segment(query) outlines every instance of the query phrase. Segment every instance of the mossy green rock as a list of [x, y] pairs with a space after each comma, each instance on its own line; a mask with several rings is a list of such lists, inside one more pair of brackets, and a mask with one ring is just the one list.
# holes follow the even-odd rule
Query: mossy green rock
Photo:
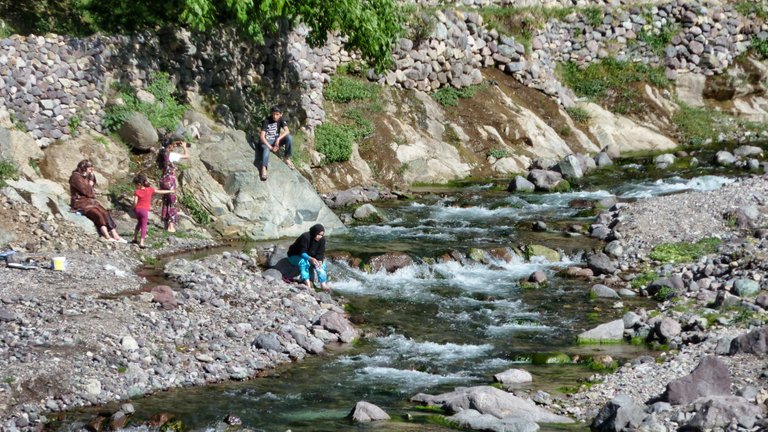
[[531, 358], [531, 363], [539, 365], [548, 364], [565, 364], [572, 363], [571, 357], [566, 354], [562, 353], [534, 353]]
[[487, 260], [486, 252], [484, 250], [476, 248], [470, 248], [467, 253], [468, 258], [469, 258], [474, 261], [479, 262], [486, 262]]
[[735, 293], [740, 297], [755, 297], [760, 290], [760, 287], [758, 282], [750, 279], [736, 279], [733, 286]]
[[557, 262], [560, 260], [560, 256], [559, 252], [545, 246], [541, 245], [528, 245], [526, 249], [526, 257], [530, 260], [534, 256], [540, 256], [551, 262]]

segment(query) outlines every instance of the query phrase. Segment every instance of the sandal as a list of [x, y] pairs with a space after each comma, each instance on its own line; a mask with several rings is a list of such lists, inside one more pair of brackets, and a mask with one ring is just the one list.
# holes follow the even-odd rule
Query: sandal
[[260, 178], [261, 181], [266, 181], [268, 177], [266, 176], [268, 175], [261, 175]]

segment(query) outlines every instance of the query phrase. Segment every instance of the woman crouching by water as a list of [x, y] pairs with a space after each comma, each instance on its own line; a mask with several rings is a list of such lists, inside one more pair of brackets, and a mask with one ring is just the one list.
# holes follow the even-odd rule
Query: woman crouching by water
[[324, 228], [322, 224], [316, 224], [310, 228], [309, 232], [301, 234], [289, 248], [287, 253], [289, 262], [293, 265], [299, 267], [301, 280], [308, 288], [312, 289], [312, 273], [315, 273], [320, 286], [323, 290], [328, 291], [326, 262], [324, 260], [325, 245]]
[[69, 180], [71, 199], [70, 205], [72, 209], [79, 212], [93, 222], [101, 236], [109, 241], [115, 241], [123, 243], [128, 243], [116, 232], [116, 226], [110, 214], [95, 198], [94, 186], [96, 185], [96, 179], [93, 169], [92, 163], [87, 159], [79, 162], [76, 169], [72, 173]]

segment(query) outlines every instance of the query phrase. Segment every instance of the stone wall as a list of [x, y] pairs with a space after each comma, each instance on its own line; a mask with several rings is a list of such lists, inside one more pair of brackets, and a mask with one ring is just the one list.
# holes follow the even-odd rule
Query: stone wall
[[[260, 46], [224, 30], [208, 34], [193, 34], [183, 30], [166, 31], [129, 37], [120, 36], [77, 39], [58, 36], [16, 36], [0, 41], [0, 98], [19, 128], [29, 131], [41, 147], [69, 138], [72, 122], [100, 131], [111, 82], [119, 80], [138, 88], [145, 87], [153, 71], [168, 71], [188, 100], [203, 94], [223, 123], [251, 131], [258, 130], [259, 116], [273, 103], [284, 106], [289, 121], [310, 131], [325, 120], [322, 89], [340, 64], [360, 59], [343, 48], [343, 41], [332, 37], [324, 47], [312, 49], [306, 45], [307, 30], [300, 27]], [[558, 81], [554, 71], [559, 62], [570, 61], [586, 64], [608, 57], [664, 66], [672, 80], [680, 73], [719, 74], [749, 47], [753, 37], [768, 38], [768, 26], [740, 16], [730, 5], [715, 1], [701, 2], [678, 0], [661, 4], [632, 6], [623, 2], [617, 7], [605, 8], [602, 22], [595, 26], [577, 9], [563, 21], [550, 20], [532, 39], [529, 50], [513, 38], [488, 29], [478, 12], [463, 12], [449, 8], [435, 13], [431, 32], [422, 40], [400, 39], [394, 51], [395, 68], [379, 76], [370, 71], [369, 78], [386, 85], [429, 92], [447, 86], [462, 87], [483, 82], [482, 68], [497, 67], [527, 86], [543, 91], [569, 107], [574, 95]], [[670, 29], [676, 33], [671, 44], [659, 54], [639, 37]], [[494, 0], [493, 4], [525, 6], [526, 0]], [[552, 0], [552, 5], [580, 6], [587, 1]], [[461, 5], [484, 5], [491, 0], [461, 0]], [[587, 2], [603, 6], [603, 0]]]

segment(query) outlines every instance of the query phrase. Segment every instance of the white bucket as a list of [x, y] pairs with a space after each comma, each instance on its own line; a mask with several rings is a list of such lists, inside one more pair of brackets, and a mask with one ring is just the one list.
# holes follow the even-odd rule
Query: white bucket
[[53, 257], [52, 260], [52, 269], [56, 271], [65, 271], [66, 269], [66, 257]]

